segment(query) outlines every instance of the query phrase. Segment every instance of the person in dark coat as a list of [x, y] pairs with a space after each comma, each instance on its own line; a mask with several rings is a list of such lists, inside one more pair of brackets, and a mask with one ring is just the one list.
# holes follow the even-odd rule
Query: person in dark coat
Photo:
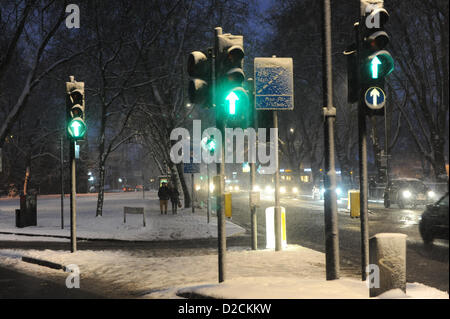
[[167, 214], [168, 202], [168, 201], [170, 198], [170, 191], [166, 183], [162, 183], [161, 187], [159, 188], [158, 195], [160, 202], [160, 206], [161, 214]]
[[179, 201], [179, 191], [178, 191], [176, 186], [175, 185], [171, 185], [170, 190], [170, 198], [172, 206], [172, 212], [173, 214], [177, 214], [177, 209]]

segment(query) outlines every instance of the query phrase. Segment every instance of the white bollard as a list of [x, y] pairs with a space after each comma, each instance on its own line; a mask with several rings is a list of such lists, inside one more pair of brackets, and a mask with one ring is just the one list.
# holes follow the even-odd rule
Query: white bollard
[[375, 297], [387, 291], [394, 289], [400, 289], [406, 293], [406, 241], [407, 235], [398, 233], [379, 233], [370, 238], [369, 243], [369, 259], [370, 265], [376, 265], [379, 271], [377, 276], [374, 278], [376, 282], [372, 282], [369, 286], [370, 292], [370, 297]]

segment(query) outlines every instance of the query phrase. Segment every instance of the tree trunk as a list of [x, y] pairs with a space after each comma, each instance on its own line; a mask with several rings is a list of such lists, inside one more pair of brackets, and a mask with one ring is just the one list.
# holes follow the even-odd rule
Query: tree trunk
[[184, 197], [184, 200], [185, 208], [187, 208], [191, 207], [191, 197], [189, 191], [189, 189], [187, 185], [184, 177], [183, 166], [180, 162], [179, 164], [176, 164], [176, 169], [178, 173], [179, 180], [181, 185]]
[[98, 216], [102, 216], [102, 212], [104, 199], [104, 195], [105, 175], [105, 163], [101, 160], [99, 167], [99, 183], [98, 196], [96, 212], [96, 217]]

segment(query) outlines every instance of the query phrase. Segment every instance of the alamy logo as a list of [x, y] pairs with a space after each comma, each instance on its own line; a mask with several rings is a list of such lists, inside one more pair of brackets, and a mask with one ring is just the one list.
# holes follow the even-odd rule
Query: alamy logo
[[[170, 153], [170, 157], [173, 163], [204, 163], [208, 164], [215, 163], [232, 163], [256, 163], [256, 159], [261, 165], [261, 174], [272, 174], [276, 172], [275, 161], [276, 149], [278, 149], [278, 130], [274, 128], [270, 128], [270, 140], [266, 141], [266, 128], [259, 128], [257, 132], [252, 127], [244, 130], [240, 128], [225, 128], [225, 145], [223, 146], [224, 154], [221, 153], [222, 147], [222, 132], [218, 129], [214, 127], [207, 128], [201, 133], [201, 120], [193, 120], [193, 136], [192, 140], [189, 131], [185, 128], [175, 128], [171, 133], [169, 138], [173, 141], [177, 141], [171, 148]], [[202, 141], [214, 138], [215, 152], [202, 148]], [[247, 147], [245, 147], [245, 141], [247, 138]]]
[[67, 276], [65, 283], [66, 283], [66, 287], [70, 289], [75, 288], [80, 288], [80, 270], [77, 264], [70, 264], [65, 267], [65, 272], [71, 273]]
[[380, 272], [379, 267], [375, 264], [368, 264], [366, 268], [366, 273], [368, 274], [366, 282], [367, 287], [370, 288], [380, 288]]
[[65, 10], [66, 13], [70, 13], [66, 18], [65, 23], [67, 28], [71, 29], [74, 28], [80, 28], [80, 10], [78, 5], [74, 4], [68, 4]]
[[379, 5], [371, 4], [367, 4], [366, 8], [365, 9], [366, 13], [371, 13], [366, 18], [365, 23], [367, 28], [369, 29], [376, 28], [380, 28], [380, 10]]

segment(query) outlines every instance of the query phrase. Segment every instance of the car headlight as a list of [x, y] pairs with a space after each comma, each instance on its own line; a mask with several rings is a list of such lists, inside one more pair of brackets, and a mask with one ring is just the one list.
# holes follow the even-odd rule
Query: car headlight
[[264, 190], [266, 191], [264, 192], [271, 193], [274, 191], [270, 185], [267, 185]]
[[280, 189], [280, 193], [286, 193], [286, 188], [285, 187], [281, 187]]
[[336, 193], [339, 197], [342, 193], [342, 192], [341, 188], [336, 188]]
[[436, 197], [436, 193], [433, 191], [429, 191], [427, 194], [429, 198], [435, 198]]
[[261, 189], [259, 185], [254, 185], [253, 187], [253, 191], [258, 192], [262, 191], [261, 190]]
[[403, 197], [408, 199], [409, 198], [412, 196], [411, 192], [409, 190], [405, 190], [405, 192], [404, 190], [402, 194], [403, 196]]
[[292, 190], [293, 193], [298, 193], [298, 188], [296, 187], [295, 186]]
[[239, 186], [235, 186], [234, 189], [235, 191], [239, 191], [240, 190]]

